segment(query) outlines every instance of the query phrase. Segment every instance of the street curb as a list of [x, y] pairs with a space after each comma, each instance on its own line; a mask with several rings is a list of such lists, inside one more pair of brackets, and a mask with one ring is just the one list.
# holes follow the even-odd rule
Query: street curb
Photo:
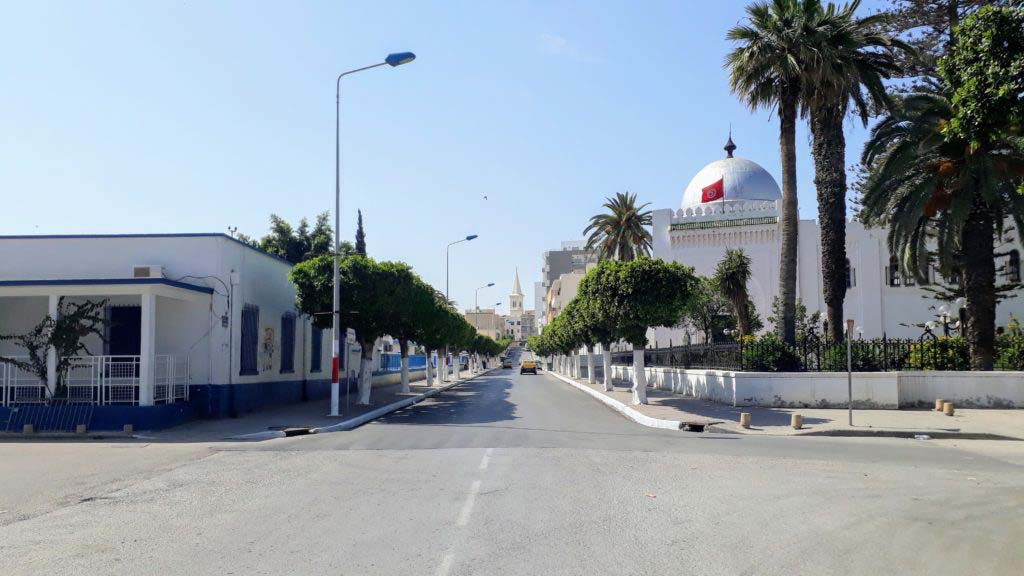
[[552, 371], [548, 371], [548, 373], [565, 382], [585, 392], [614, 410], [622, 414], [629, 419], [637, 423], [645, 426], [654, 428], [678, 430], [682, 429], [686, 424], [682, 421], [658, 419], [647, 416], [632, 408], [618, 401], [562, 375]]
[[252, 433], [233, 436], [226, 438], [230, 440], [252, 440], [257, 441], [276, 438], [299, 436], [314, 433], [312, 428], [294, 427], [296, 428], [288, 428], [281, 430], [269, 430]]
[[919, 435], [925, 435], [933, 439], [985, 440], [1018, 441], [1024, 441], [1024, 439], [1020, 438], [990, 433], [953, 432], [949, 431], [913, 431], [873, 430], [825, 430], [821, 431], [812, 431], [790, 435], [791, 436], [860, 437], [880, 437], [913, 438]]
[[496, 369], [491, 368], [485, 371], [465, 379], [431, 390], [419, 395], [392, 403], [357, 417], [329, 426], [310, 429], [309, 434], [319, 434], [351, 430], [373, 420], [385, 415], [416, 404], [457, 386], [467, 383]]

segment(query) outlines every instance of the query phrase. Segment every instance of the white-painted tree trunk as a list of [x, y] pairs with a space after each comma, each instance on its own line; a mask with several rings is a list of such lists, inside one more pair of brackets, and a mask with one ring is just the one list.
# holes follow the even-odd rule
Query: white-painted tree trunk
[[401, 359], [401, 390], [404, 394], [410, 392], [409, 371], [409, 360], [408, 356], [403, 356]]
[[634, 347], [633, 356], [634, 384], [632, 389], [633, 395], [633, 404], [648, 404], [646, 390], [647, 385], [644, 362], [644, 348], [636, 349]]
[[358, 382], [359, 394], [359, 400], [356, 404], [363, 405], [370, 405], [372, 385], [372, 367], [373, 363], [372, 352], [372, 347], [370, 347], [371, 356], [367, 357], [361, 354], [360, 374]]
[[613, 391], [612, 378], [611, 352], [608, 348], [602, 346], [603, 379], [604, 387], [604, 391]]
[[430, 387], [434, 384], [432, 383], [433, 377], [431, 366], [431, 353], [428, 352], [426, 355], [425, 376], [425, 382], [426, 386]]
[[401, 392], [406, 393], [410, 392], [409, 375], [408, 340], [400, 340], [401, 362]]
[[596, 384], [595, 366], [593, 358], [593, 347], [588, 345], [586, 349], [587, 351], [587, 358], [588, 374], [587, 379], [589, 384]]

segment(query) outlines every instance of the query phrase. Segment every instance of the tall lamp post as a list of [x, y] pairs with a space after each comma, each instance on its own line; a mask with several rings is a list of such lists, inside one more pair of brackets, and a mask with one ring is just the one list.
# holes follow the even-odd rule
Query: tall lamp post
[[386, 65], [394, 67], [411, 62], [416, 58], [412, 52], [402, 52], [388, 55], [383, 62], [347, 71], [338, 75], [336, 82], [336, 181], [335, 198], [334, 249], [335, 255], [333, 269], [332, 344], [331, 416], [339, 416], [340, 384], [339, 380], [340, 360], [340, 287], [339, 283], [340, 211], [340, 85], [342, 78], [348, 75]]
[[[450, 252], [451, 247], [459, 243], [471, 241], [479, 237], [475, 234], [471, 234], [461, 239], [449, 243], [446, 247], [446, 284], [445, 295], [446, 305], [451, 303], [449, 292], [449, 282], [450, 276], [449, 272]], [[447, 345], [445, 346], [444, 363], [441, 371], [442, 381], [447, 381], [447, 362], [449, 350]]]
[[475, 289], [475, 310], [479, 312], [478, 300], [478, 296], [479, 290], [480, 290], [484, 288], [493, 287], [495, 284], [491, 282]]

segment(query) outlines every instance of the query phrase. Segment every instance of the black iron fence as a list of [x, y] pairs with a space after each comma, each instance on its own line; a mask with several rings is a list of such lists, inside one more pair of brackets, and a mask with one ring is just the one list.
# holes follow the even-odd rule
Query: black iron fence
[[[847, 370], [847, 344], [846, 340], [835, 342], [811, 334], [792, 346], [773, 338], [747, 338], [742, 341], [707, 344], [673, 345], [662, 347], [650, 347], [645, 350], [645, 366], [748, 371], [810, 372]], [[964, 339], [942, 337], [927, 332], [919, 338], [897, 339], [884, 337], [870, 340], [854, 339], [850, 344], [850, 354], [853, 371], [866, 372], [909, 370], [970, 370], [969, 347]], [[612, 351], [612, 364], [617, 365], [633, 365], [633, 350]]]

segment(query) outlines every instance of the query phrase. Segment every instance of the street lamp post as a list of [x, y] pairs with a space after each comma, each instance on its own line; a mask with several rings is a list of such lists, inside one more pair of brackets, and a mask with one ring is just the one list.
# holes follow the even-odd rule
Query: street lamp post
[[332, 321], [332, 355], [331, 416], [339, 416], [340, 384], [339, 378], [340, 362], [340, 291], [339, 278], [340, 256], [339, 252], [340, 242], [340, 85], [342, 78], [348, 75], [386, 65], [394, 67], [411, 62], [416, 58], [412, 52], [390, 53], [383, 62], [344, 72], [338, 75], [336, 83], [336, 169], [334, 241], [333, 288]]
[[478, 299], [478, 294], [480, 289], [486, 288], [494, 286], [494, 282], [491, 282], [475, 289], [475, 310], [479, 312]]
[[[479, 236], [475, 234], [471, 234], [462, 239], [451, 242], [446, 247], [446, 283], [445, 296], [446, 304], [450, 305], [451, 302], [449, 294], [449, 280], [450, 276], [449, 272], [450, 252], [450, 248], [454, 245], [460, 243], [474, 240]], [[447, 363], [449, 351], [447, 345], [445, 346], [444, 361], [441, 372], [442, 381], [446, 381], [447, 377]]]

